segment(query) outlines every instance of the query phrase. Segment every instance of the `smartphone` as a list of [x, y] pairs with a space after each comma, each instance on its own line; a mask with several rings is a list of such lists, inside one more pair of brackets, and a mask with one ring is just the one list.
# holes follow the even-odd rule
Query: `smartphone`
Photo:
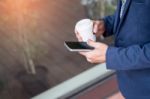
[[90, 51], [94, 49], [95, 48], [90, 46], [85, 42], [77, 42], [69, 41], [65, 41], [64, 44], [69, 51], [77, 52], [76, 51], [78, 52], [83, 51]]

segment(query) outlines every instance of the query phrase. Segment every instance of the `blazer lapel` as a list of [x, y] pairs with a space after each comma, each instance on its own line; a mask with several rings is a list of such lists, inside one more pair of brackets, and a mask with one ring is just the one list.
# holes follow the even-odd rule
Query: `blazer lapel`
[[[131, 0], [127, 0], [125, 6], [122, 17], [120, 20], [117, 30], [117, 34], [118, 33], [123, 22], [125, 18], [129, 8], [129, 6], [131, 2]], [[120, 17], [119, 16], [119, 18], [120, 18]]]

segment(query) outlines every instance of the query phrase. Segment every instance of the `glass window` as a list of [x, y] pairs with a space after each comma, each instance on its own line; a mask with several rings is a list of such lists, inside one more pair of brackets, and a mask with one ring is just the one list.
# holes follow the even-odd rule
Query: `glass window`
[[[83, 72], [92, 68], [98, 64], [91, 64], [87, 62], [85, 58], [76, 53], [69, 52], [64, 46], [64, 41], [77, 41], [74, 32], [74, 27], [77, 21], [84, 18], [99, 19], [114, 12], [116, 3], [117, 0], [55, 0], [0, 0], [0, 13], [1, 11], [0, 20], [0, 81], [0, 97], [3, 99], [27, 99], [34, 96], [39, 94], [69, 79], [74, 77]], [[105, 42], [109, 43], [112, 42], [112, 38], [109, 38], [101, 42]]]

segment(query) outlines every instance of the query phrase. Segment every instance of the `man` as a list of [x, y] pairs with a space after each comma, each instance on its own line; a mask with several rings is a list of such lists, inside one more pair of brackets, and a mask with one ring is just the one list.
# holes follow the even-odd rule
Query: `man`
[[[119, 85], [120, 90], [125, 98], [128, 99], [150, 99], [150, 11], [149, 13], [150, 7], [150, 0], [119, 0], [118, 4], [117, 9], [114, 15], [105, 17], [103, 20], [95, 21], [94, 22], [94, 28], [93, 32], [98, 36], [102, 35], [107, 36], [114, 35], [115, 37], [115, 46], [109, 46], [105, 44], [96, 42], [89, 40], [88, 44], [96, 48], [95, 49], [95, 50], [88, 52], [81, 52], [79, 53], [83, 55], [88, 59], [86, 60], [92, 63], [101, 63], [106, 62], [107, 69], [111, 69], [116, 70], [117, 77]], [[82, 41], [82, 39], [78, 33], [76, 33], [76, 35], [79, 41]]]

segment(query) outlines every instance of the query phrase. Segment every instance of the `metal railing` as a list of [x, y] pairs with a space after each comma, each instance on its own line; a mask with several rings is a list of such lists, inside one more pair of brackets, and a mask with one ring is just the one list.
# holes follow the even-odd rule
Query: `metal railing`
[[93, 68], [86, 71], [66, 81], [46, 91], [32, 98], [33, 99], [66, 99], [66, 98], [71, 96], [76, 93], [77, 93], [91, 85], [105, 78], [114, 73], [114, 71], [111, 71], [106, 69], [106, 64], [102, 64], [98, 65], [93, 67]]

